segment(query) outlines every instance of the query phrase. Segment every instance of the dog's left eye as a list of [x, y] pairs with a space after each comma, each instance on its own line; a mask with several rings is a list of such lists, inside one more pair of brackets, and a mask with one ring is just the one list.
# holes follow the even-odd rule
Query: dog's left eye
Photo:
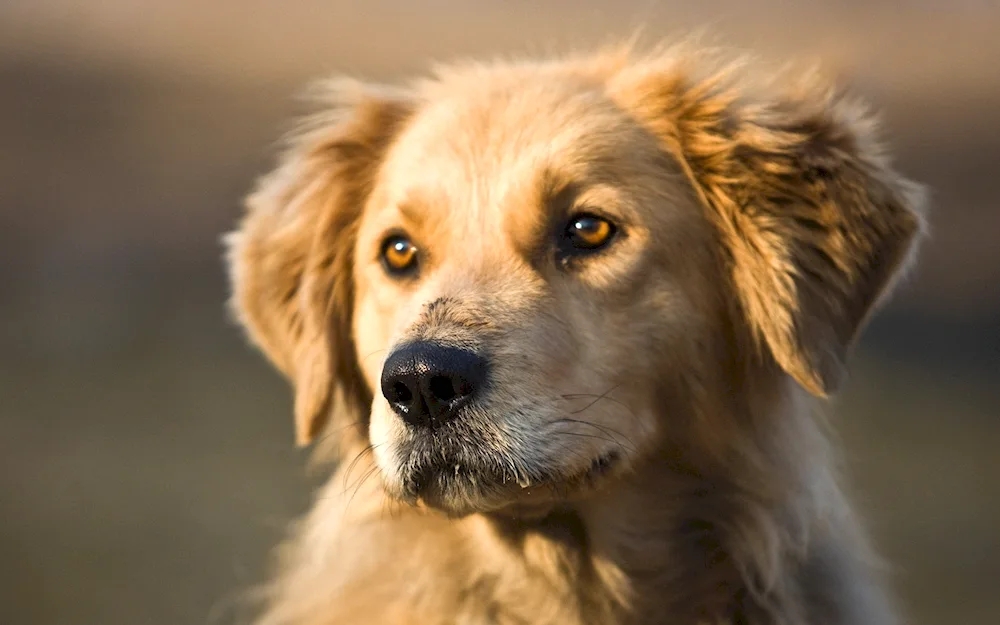
[[382, 244], [381, 255], [383, 265], [388, 272], [396, 277], [412, 273], [417, 267], [417, 248], [407, 237], [400, 235], [395, 235], [386, 239]]
[[594, 251], [604, 247], [613, 239], [618, 229], [610, 221], [594, 215], [584, 213], [572, 217], [567, 224], [564, 233], [565, 240], [573, 250], [584, 251]]

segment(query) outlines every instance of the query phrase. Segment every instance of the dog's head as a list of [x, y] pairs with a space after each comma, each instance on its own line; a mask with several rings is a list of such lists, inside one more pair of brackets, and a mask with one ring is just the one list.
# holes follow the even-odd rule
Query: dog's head
[[235, 310], [259, 346], [294, 383], [298, 441], [307, 444], [324, 428], [355, 453], [370, 445], [388, 493], [457, 513], [527, 506], [580, 497], [626, 470], [689, 426], [694, 404], [724, 404], [760, 378], [753, 371], [791, 377], [813, 394], [825, 395], [836, 385], [847, 349], [869, 313], [908, 258], [921, 225], [919, 189], [893, 172], [874, 140], [872, 124], [858, 105], [813, 81], [762, 83], [744, 79], [734, 66], [712, 69], [690, 54], [676, 51], [635, 59], [625, 52], [544, 64], [474, 65], [440, 70], [434, 77], [398, 90], [345, 81], [329, 84], [327, 107], [296, 136], [277, 170], [264, 178], [250, 200], [246, 219], [231, 239]]

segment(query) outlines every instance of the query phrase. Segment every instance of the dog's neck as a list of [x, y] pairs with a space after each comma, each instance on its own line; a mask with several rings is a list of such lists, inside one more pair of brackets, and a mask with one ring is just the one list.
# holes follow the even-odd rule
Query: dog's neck
[[[528, 519], [499, 515], [485, 517], [496, 538], [520, 558], [524, 567], [556, 587], [572, 587], [583, 614], [604, 614], [606, 619], [594, 622], [648, 622], [654, 608], [662, 615], [665, 611], [677, 622], [723, 622], [736, 611], [745, 586], [735, 554], [730, 553], [726, 534], [735, 525], [746, 524], [740, 500], [732, 485], [710, 484], [688, 475], [678, 475], [669, 462], [651, 462], [611, 488], [577, 505], [557, 507], [541, 518]], [[745, 528], [752, 533], [759, 528]]]

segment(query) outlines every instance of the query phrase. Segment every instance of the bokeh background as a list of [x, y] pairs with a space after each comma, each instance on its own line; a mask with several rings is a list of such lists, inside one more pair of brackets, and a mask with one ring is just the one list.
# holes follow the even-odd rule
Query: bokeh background
[[650, 39], [707, 27], [718, 41], [759, 51], [768, 59], [823, 58], [885, 111], [885, 127], [903, 171], [932, 187], [934, 232], [915, 275], [866, 332], [853, 361], [854, 376], [833, 408], [852, 489], [883, 552], [895, 566], [894, 581], [910, 622], [925, 625], [1000, 623], [1000, 181], [1000, 7], [991, 1], [638, 2], [453, 0], [348, 2], [237, 0], [3, 0], [0, 4], [0, 622], [14, 624], [172, 625], [239, 622], [239, 594], [263, 578], [268, 551], [309, 501], [304, 454], [293, 449], [288, 389], [227, 319], [219, 236], [233, 224], [253, 177], [272, 163], [274, 142], [300, 107], [294, 97], [310, 79], [337, 71], [390, 80], [455, 56], [567, 49], [630, 34], [640, 25]]

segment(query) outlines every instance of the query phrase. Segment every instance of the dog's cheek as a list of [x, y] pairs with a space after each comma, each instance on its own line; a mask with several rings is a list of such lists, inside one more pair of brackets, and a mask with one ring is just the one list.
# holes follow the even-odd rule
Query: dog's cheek
[[385, 312], [374, 297], [367, 293], [355, 303], [354, 322], [353, 330], [358, 363], [369, 386], [379, 396], [381, 367], [386, 355], [386, 349], [389, 339], [389, 334], [387, 320]]
[[579, 347], [574, 386], [589, 389], [581, 392], [600, 396], [606, 393], [610, 401], [598, 401], [580, 413], [607, 431], [613, 431], [627, 441], [631, 456], [651, 446], [665, 433], [663, 425], [654, 415], [661, 411], [662, 388], [676, 386], [699, 356], [697, 345], [704, 345], [705, 322], [694, 303], [681, 285], [670, 275], [653, 275], [632, 291], [627, 298], [617, 298], [598, 313], [582, 315], [573, 322], [579, 324], [584, 341]]
[[382, 396], [378, 394], [372, 405], [369, 429], [369, 437], [376, 464], [381, 472], [384, 482], [393, 490], [401, 482], [398, 454], [398, 444], [405, 432], [400, 419], [394, 416], [387, 402]]

